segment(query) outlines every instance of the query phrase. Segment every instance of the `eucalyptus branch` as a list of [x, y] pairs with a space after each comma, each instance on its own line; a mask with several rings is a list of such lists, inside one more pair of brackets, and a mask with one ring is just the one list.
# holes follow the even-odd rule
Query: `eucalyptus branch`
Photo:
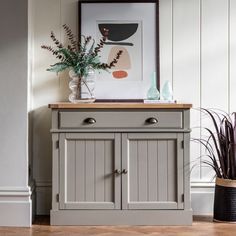
[[72, 32], [72, 30], [65, 24], [63, 24], [63, 27], [67, 35], [67, 36], [71, 43], [71, 48], [74, 52], [75, 51], [78, 49], [77, 45], [78, 45], [74, 35]]
[[99, 55], [103, 48], [108, 37], [108, 33], [109, 33], [107, 29], [103, 29], [103, 36], [95, 46], [95, 40], [90, 36], [81, 36], [81, 41], [77, 41], [75, 36], [70, 28], [64, 23], [63, 28], [67, 37], [69, 40], [69, 44], [67, 45], [62, 44], [55, 36], [54, 32], [52, 31], [50, 36], [52, 40], [55, 45], [55, 48], [48, 46], [42, 45], [41, 47], [46, 50], [52, 53], [60, 62], [53, 64], [46, 70], [58, 73], [67, 69], [71, 69], [75, 72], [79, 79], [77, 89], [81, 94], [81, 84], [83, 83], [86, 87], [91, 96], [92, 92], [89, 87], [86, 81], [87, 80], [82, 77], [86, 77], [90, 68], [96, 70], [102, 70], [107, 71], [116, 65], [118, 62], [122, 53], [122, 50], [118, 51], [114, 58], [113, 58], [109, 64], [100, 61], [100, 57]]
[[51, 36], [50, 36], [53, 41], [58, 48], [63, 48], [62, 42], [61, 44], [59, 41], [60, 40], [57, 40], [53, 31], [51, 31]]

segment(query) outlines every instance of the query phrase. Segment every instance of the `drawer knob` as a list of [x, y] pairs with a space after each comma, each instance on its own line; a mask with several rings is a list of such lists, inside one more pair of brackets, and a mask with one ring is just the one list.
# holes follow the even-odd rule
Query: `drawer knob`
[[152, 117], [147, 119], [146, 118], [146, 123], [153, 124], [157, 124], [158, 122], [158, 120], [156, 118]]
[[117, 169], [113, 172], [116, 174], [121, 174], [121, 171]]
[[84, 121], [85, 123], [90, 124], [95, 124], [96, 122], [97, 121], [93, 118], [86, 118]]
[[129, 172], [125, 169], [123, 169], [122, 173], [125, 174], [127, 174]]

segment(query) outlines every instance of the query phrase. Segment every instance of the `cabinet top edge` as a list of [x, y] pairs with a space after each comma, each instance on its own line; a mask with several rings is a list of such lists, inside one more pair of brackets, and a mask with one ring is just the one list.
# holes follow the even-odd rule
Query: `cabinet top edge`
[[177, 109], [175, 108], [184, 109], [188, 109], [192, 108], [192, 104], [176, 103], [161, 103], [155, 104], [135, 103], [87, 103], [78, 103], [62, 102], [58, 102], [56, 103], [52, 103], [48, 105], [49, 108], [54, 109], [72, 109], [89, 108], [93, 108], [112, 109], [117, 109], [121, 108], [126, 109]]

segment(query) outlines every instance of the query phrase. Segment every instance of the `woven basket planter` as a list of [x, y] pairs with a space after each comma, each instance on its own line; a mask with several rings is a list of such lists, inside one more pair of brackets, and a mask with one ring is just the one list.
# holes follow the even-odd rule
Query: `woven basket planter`
[[236, 180], [235, 180], [216, 178], [215, 192], [214, 205], [214, 221], [219, 222], [223, 222], [236, 223]]

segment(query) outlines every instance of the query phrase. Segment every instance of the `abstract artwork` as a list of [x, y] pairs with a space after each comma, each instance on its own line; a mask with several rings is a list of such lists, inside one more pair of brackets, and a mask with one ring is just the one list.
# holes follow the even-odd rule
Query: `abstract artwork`
[[96, 73], [95, 92], [96, 99], [141, 99], [146, 98], [148, 90], [151, 82], [150, 77], [155, 71], [159, 81], [159, 0], [147, 0], [143, 1], [137, 0], [128, 0], [130, 1], [118, 0], [114, 1], [110, 0], [79, 0], [79, 36], [84, 35], [89, 35], [98, 42], [104, 34], [104, 28], [108, 33], [108, 38], [104, 47], [99, 55], [101, 56], [100, 60], [105, 63], [109, 63], [114, 57], [119, 49], [123, 51], [117, 64], [107, 72], [103, 71]]
[[142, 80], [142, 21], [117, 21], [108, 20], [104, 21], [96, 21], [97, 35], [97, 41], [108, 31], [108, 37], [101, 55], [101, 61], [105, 62], [110, 63], [118, 51], [122, 49], [122, 54], [116, 66], [111, 69], [110, 73], [104, 72], [98, 74], [98, 77], [102, 80], [109, 80], [132, 81], [138, 81]]

